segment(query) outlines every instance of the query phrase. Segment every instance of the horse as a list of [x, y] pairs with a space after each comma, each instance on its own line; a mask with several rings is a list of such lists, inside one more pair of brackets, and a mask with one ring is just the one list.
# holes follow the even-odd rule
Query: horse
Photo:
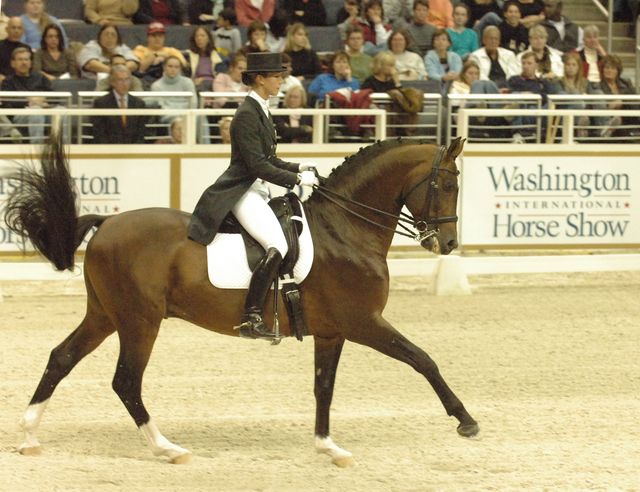
[[[42, 448], [36, 435], [44, 410], [58, 384], [79, 362], [116, 331], [121, 344], [112, 387], [147, 440], [153, 454], [175, 464], [190, 460], [190, 451], [165, 439], [146, 410], [141, 395], [142, 377], [164, 318], [176, 317], [220, 334], [238, 336], [233, 327], [241, 317], [246, 290], [215, 288], [208, 280], [205, 247], [186, 238], [190, 214], [174, 209], [157, 208], [139, 209], [110, 216], [92, 215], [78, 216], [76, 198], [62, 137], [52, 137], [43, 150], [39, 165], [25, 165], [11, 177], [22, 182], [9, 194], [4, 215], [8, 226], [26, 239], [59, 270], [73, 269], [75, 252], [91, 228], [97, 229], [85, 248], [84, 277], [87, 295], [86, 314], [76, 329], [51, 352], [46, 369], [20, 422], [25, 441], [17, 448], [22, 455], [38, 454]], [[355, 462], [351, 453], [334, 442], [330, 434], [330, 408], [338, 365], [345, 340], [364, 345], [407, 364], [429, 381], [448, 415], [456, 418], [459, 436], [474, 437], [480, 428], [441, 375], [435, 362], [423, 351], [398, 332], [382, 315], [389, 293], [389, 275], [386, 258], [398, 223], [408, 223], [418, 232], [412, 233], [424, 248], [447, 254], [457, 247], [457, 202], [459, 173], [455, 161], [465, 142], [456, 138], [447, 149], [423, 142], [398, 139], [377, 142], [344, 159], [303, 204], [314, 244], [314, 263], [301, 288], [306, 326], [314, 339], [315, 449], [329, 456], [334, 464], [345, 467]], [[289, 320], [283, 318], [280, 328], [283, 335], [291, 336]], [[267, 305], [264, 318], [271, 324], [275, 310]], [[401, 212], [405, 205], [412, 215]]]

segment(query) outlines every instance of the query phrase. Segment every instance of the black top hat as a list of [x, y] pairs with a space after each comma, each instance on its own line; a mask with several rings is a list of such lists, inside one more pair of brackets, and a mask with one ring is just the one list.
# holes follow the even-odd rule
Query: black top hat
[[258, 52], [247, 53], [247, 69], [242, 73], [262, 73], [283, 72], [287, 70], [287, 68], [283, 66], [281, 53]]

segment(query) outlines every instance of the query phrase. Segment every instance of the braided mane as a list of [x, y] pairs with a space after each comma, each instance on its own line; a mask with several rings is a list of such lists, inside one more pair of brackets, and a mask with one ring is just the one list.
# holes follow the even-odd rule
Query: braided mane
[[[412, 139], [394, 138], [378, 142], [365, 147], [361, 147], [356, 154], [346, 157], [342, 164], [334, 168], [326, 180], [325, 186], [329, 188], [334, 188], [338, 185], [348, 184], [349, 181], [353, 181], [354, 177], [358, 176], [358, 180], [363, 179], [362, 172], [365, 168], [369, 174], [377, 172], [377, 169], [371, 165], [372, 160], [390, 150], [401, 146], [410, 145], [416, 145], [433, 144], [433, 142], [423, 139]], [[313, 193], [308, 200], [314, 199]]]

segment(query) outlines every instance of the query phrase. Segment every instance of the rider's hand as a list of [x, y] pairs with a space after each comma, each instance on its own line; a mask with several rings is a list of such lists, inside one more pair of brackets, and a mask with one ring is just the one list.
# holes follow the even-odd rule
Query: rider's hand
[[317, 164], [313, 163], [303, 163], [299, 164], [299, 172], [307, 171], [310, 170], [317, 169]]
[[319, 185], [319, 181], [314, 172], [309, 170], [304, 170], [306, 171], [301, 171], [298, 175], [298, 184], [302, 186], [306, 186], [311, 187]]

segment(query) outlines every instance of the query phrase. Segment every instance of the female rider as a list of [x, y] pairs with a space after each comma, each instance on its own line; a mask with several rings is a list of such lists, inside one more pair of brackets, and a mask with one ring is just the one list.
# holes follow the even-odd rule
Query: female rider
[[203, 245], [210, 244], [227, 214], [231, 212], [248, 233], [264, 247], [265, 253], [252, 275], [245, 304], [245, 311], [241, 323], [237, 328], [241, 337], [252, 338], [274, 338], [262, 320], [263, 306], [270, 286], [288, 249], [287, 243], [277, 220], [266, 200], [268, 195], [265, 181], [291, 189], [296, 185], [313, 186], [318, 184], [318, 179], [312, 170], [313, 164], [300, 164], [283, 161], [276, 156], [276, 132], [269, 112], [268, 97], [278, 95], [284, 70], [280, 53], [247, 53], [247, 69], [243, 74], [243, 82], [252, 88], [234, 115], [230, 128], [231, 138], [231, 164], [215, 183], [205, 190], [197, 204], [188, 227], [189, 238]]

